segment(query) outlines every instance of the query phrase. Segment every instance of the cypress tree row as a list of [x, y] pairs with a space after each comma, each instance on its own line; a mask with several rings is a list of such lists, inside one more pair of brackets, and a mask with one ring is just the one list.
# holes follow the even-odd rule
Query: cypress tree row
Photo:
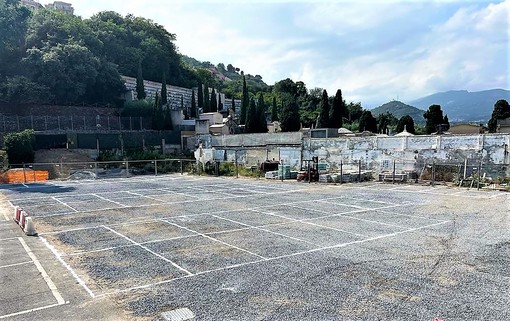
[[206, 85], [204, 85], [204, 101], [203, 112], [206, 113], [210, 112], [210, 104], [209, 87]]
[[258, 119], [256, 132], [263, 133], [267, 132], [268, 131], [266, 118], [265, 113], [266, 109], [263, 97], [263, 93], [261, 91], [259, 94], [257, 106], [257, 119]]
[[231, 108], [235, 116], [235, 109], [236, 109], [234, 96], [232, 96], [231, 106], [232, 106]]
[[254, 133], [256, 132], [259, 118], [257, 114], [257, 109], [254, 98], [251, 98], [246, 114], [245, 127], [245, 132], [248, 133]]
[[300, 125], [299, 108], [296, 97], [292, 95], [293, 96], [288, 96], [285, 101], [282, 101], [282, 107], [280, 121], [281, 119], [281, 128], [283, 132], [288, 132], [297, 131], [300, 129]]

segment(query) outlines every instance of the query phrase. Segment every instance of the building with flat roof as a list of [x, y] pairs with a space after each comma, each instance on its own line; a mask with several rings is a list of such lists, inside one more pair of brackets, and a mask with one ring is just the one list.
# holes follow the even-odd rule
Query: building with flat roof
[[73, 8], [71, 3], [64, 2], [60, 1], [53, 1], [55, 2], [46, 5], [46, 8], [48, 8], [64, 12], [68, 14], [73, 15], [74, 13], [74, 8]]

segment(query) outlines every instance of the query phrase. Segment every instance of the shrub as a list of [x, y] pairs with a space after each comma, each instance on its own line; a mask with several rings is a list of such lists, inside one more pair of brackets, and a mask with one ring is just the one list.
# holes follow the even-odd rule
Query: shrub
[[32, 163], [34, 160], [35, 153], [34, 152], [35, 139], [35, 135], [34, 131], [30, 129], [17, 133], [9, 133], [4, 136], [4, 143], [10, 165], [11, 164]]

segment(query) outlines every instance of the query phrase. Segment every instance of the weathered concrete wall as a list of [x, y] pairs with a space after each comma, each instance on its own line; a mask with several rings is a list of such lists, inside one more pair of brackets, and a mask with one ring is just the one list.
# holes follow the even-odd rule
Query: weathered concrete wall
[[226, 160], [233, 161], [234, 150], [237, 150], [238, 162], [248, 165], [255, 165], [267, 159], [279, 159], [295, 168], [299, 168], [302, 160], [310, 159], [314, 156], [318, 156], [321, 161], [326, 163], [331, 170], [337, 170], [342, 166], [344, 170], [356, 170], [361, 163], [362, 169], [372, 170], [376, 172], [392, 170], [394, 161], [397, 171], [421, 171], [423, 167], [433, 163], [458, 165], [467, 160], [469, 164], [477, 164], [481, 162], [489, 166], [495, 166], [508, 171], [510, 160], [509, 154], [510, 134], [450, 135], [439, 136], [429, 135], [418, 136], [390, 137], [371, 136], [363, 137], [346, 137], [318, 139], [303, 137], [301, 133], [278, 133], [276, 134], [260, 134], [216, 136], [204, 135], [199, 138], [204, 148], [212, 148], [228, 155]]

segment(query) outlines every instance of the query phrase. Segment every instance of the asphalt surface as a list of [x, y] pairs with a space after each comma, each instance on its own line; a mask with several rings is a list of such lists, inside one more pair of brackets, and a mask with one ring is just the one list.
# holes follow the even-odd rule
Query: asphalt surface
[[[12, 266], [27, 268], [22, 275], [34, 275], [34, 282], [23, 288], [33, 288], [34, 307], [42, 307], [58, 302], [30, 258], [12, 254], [23, 250], [21, 238], [32, 248], [60, 292], [65, 304], [19, 315], [19, 319], [53, 320], [72, 316], [79, 321], [95, 314], [96, 318], [158, 320], [163, 312], [179, 308], [190, 308], [199, 320], [435, 320], [509, 320], [510, 316], [510, 201], [509, 193], [461, 189], [443, 186], [396, 185], [375, 183], [326, 185], [259, 180], [168, 175], [168, 176], [4, 186], [0, 191], [13, 205], [20, 206], [34, 218], [39, 237], [29, 238], [18, 233], [7, 219], [0, 223], [0, 246], [7, 261], [0, 263], [1, 278], [12, 283], [21, 278]], [[0, 317], [32, 308], [28, 305], [17, 307], [8, 303], [29, 295], [0, 290]], [[51, 313], [57, 309], [65, 314]]]

